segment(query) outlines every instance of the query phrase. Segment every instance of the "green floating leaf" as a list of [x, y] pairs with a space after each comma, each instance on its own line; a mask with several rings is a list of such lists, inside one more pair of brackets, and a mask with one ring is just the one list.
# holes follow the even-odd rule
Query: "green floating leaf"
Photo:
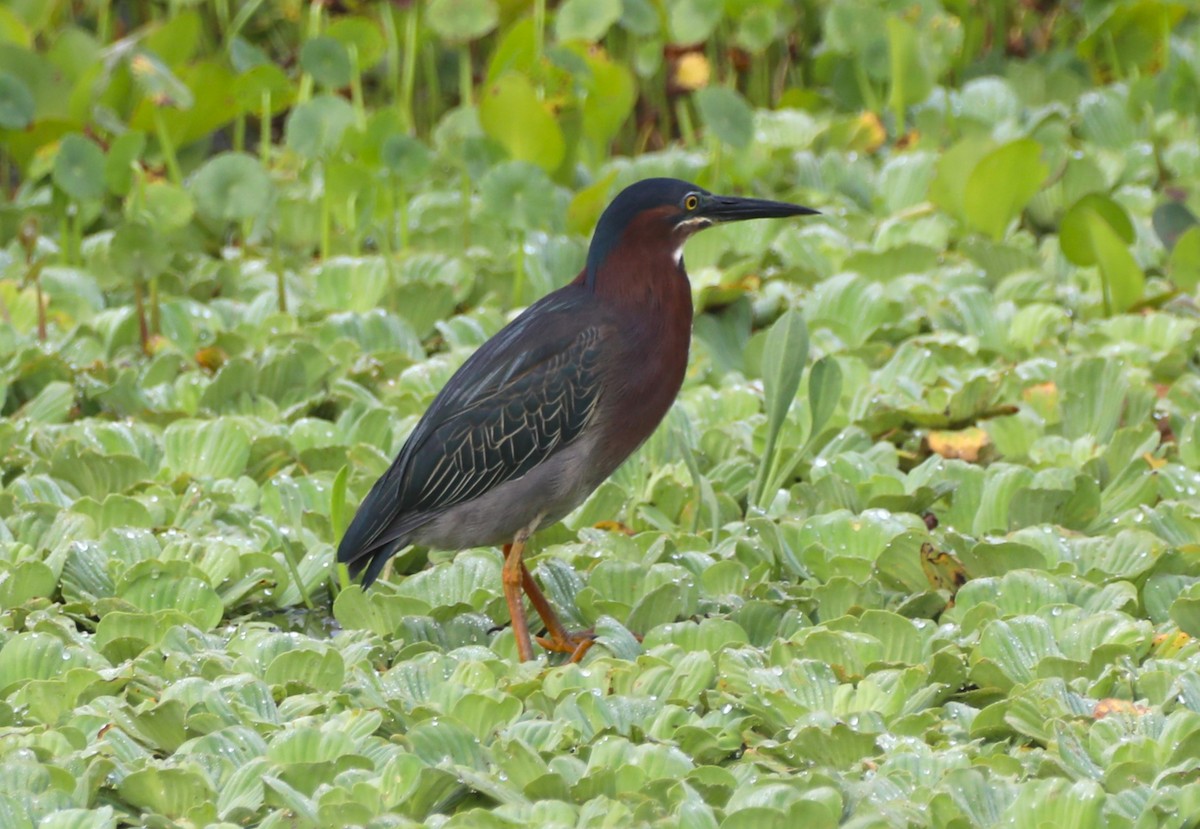
[[1104, 285], [1106, 304], [1111, 313], [1126, 311], [1142, 298], [1145, 288], [1145, 274], [1134, 258], [1127, 244], [1109, 224], [1098, 214], [1090, 214], [1087, 219], [1087, 227], [1098, 262]]
[[149, 470], [142, 458], [123, 452], [100, 453], [82, 446], [77, 441], [69, 441], [58, 448], [53, 456], [51, 468], [55, 477], [70, 484], [83, 495], [89, 495], [95, 498], [104, 498], [106, 494], [122, 492], [143, 481], [149, 476]]
[[139, 160], [145, 147], [146, 137], [144, 133], [131, 130], [113, 140], [109, 145], [106, 158], [105, 171], [106, 186], [116, 195], [124, 196], [129, 192], [134, 180], [134, 172], [140, 170]]
[[689, 621], [661, 625], [647, 632], [643, 644], [648, 650], [663, 645], [675, 645], [687, 651], [706, 651], [713, 654], [726, 647], [735, 647], [746, 644], [749, 640], [746, 631], [738, 624], [727, 619], [709, 618], [696, 623]]
[[12, 130], [23, 130], [32, 122], [35, 112], [35, 101], [27, 85], [20, 79], [6, 72], [0, 72], [0, 128]]
[[289, 115], [285, 127], [285, 143], [288, 148], [308, 158], [319, 158], [330, 155], [340, 144], [345, 131], [354, 121], [354, 112], [351, 104], [339, 97], [328, 95], [318, 95], [294, 108]]
[[526, 230], [554, 227], [563, 214], [562, 200], [552, 181], [542, 168], [529, 162], [513, 161], [499, 164], [491, 168], [480, 183], [481, 200], [488, 214], [499, 217], [505, 226]]
[[178, 9], [176, 13], [165, 17], [158, 26], [151, 27], [138, 42], [156, 54], [169, 54], [171, 64], [178, 66], [189, 60], [200, 51], [202, 22], [198, 10], [194, 7]]
[[163, 272], [170, 261], [171, 253], [162, 234], [155, 233], [149, 226], [139, 221], [130, 220], [118, 226], [113, 236], [109, 251], [110, 265], [125, 281], [148, 280]]
[[219, 623], [223, 614], [223, 605], [215, 590], [205, 581], [192, 576], [176, 577], [167, 577], [160, 573], [152, 572], [137, 578], [122, 591], [119, 597], [149, 614], [167, 610], [175, 610], [188, 615], [200, 630], [211, 630]]
[[982, 157], [968, 176], [963, 197], [963, 209], [967, 221], [996, 240], [1002, 239], [1007, 228], [1038, 191], [1048, 175], [1048, 167], [1042, 159], [1042, 146], [1034, 139], [1021, 139], [1004, 145]]
[[583, 101], [583, 126], [585, 134], [602, 147], [614, 138], [628, 118], [633, 109], [637, 96], [636, 82], [630, 69], [622, 64], [609, 58], [607, 54], [598, 50], [589, 50], [583, 56], [590, 71], [587, 80], [587, 93]]
[[386, 42], [381, 30], [380, 21], [373, 16], [353, 16], [347, 15], [334, 18], [326, 30], [326, 35], [344, 45], [347, 49], [354, 48], [359, 66], [364, 69], [372, 67], [385, 56]]
[[578, 39], [595, 42], [601, 40], [611, 27], [622, 17], [622, 0], [566, 0], [559, 9], [555, 21], [555, 30], [557, 38], [561, 41]]
[[249, 461], [251, 440], [244, 428], [235, 421], [223, 419], [208, 421], [185, 420], [172, 423], [166, 430], [164, 436], [164, 466], [174, 474], [184, 474], [200, 478], [232, 478], [242, 473]]
[[1195, 291], [1200, 282], [1200, 226], [1193, 226], [1182, 234], [1177, 240], [1168, 260], [1167, 269], [1172, 281], [1183, 290]]
[[1166, 2], [1159, 0], [1139, 0], [1106, 7], [1106, 13], [1099, 25], [1095, 25], [1077, 47], [1079, 55], [1089, 62], [1097, 75], [1105, 79], [1132, 77], [1159, 72], [1167, 60], [1168, 43], [1172, 32], [1185, 13], [1185, 4]]
[[1082, 196], [1064, 215], [1060, 228], [1060, 241], [1064, 255], [1076, 264], [1084, 266], [1098, 265], [1102, 277], [1106, 306], [1113, 312], [1125, 311], [1140, 299], [1144, 293], [1145, 275], [1128, 248], [1134, 238], [1134, 230], [1130, 220], [1122, 208], [1107, 196], [1097, 193]]
[[283, 764], [296, 764], [332, 761], [352, 752], [354, 748], [353, 739], [349, 734], [334, 730], [324, 731], [311, 727], [302, 726], [282, 734], [276, 739], [272, 741], [266, 755], [268, 759]]
[[727, 87], [715, 86], [698, 90], [695, 94], [695, 102], [703, 123], [719, 139], [737, 149], [748, 147], [753, 137], [753, 112], [743, 97], [736, 91]]
[[404, 134], [393, 134], [386, 137], [380, 148], [380, 160], [390, 173], [403, 181], [413, 181], [421, 179], [431, 168], [433, 163], [433, 153], [427, 146], [417, 139]]
[[1057, 524], [1071, 529], [1082, 530], [1089, 526], [1099, 514], [1101, 503], [1099, 488], [1094, 478], [1088, 475], [1078, 474], [1068, 481], [1059, 481], [1042, 486], [1036, 481], [1030, 487], [1020, 489], [1013, 493], [1009, 503], [1008, 520], [1011, 527], [1016, 528], [1046, 524]]
[[269, 65], [271, 59], [262, 49], [250, 42], [240, 35], [234, 34], [230, 40], [228, 46], [230, 57], [230, 61], [235, 71], [240, 75], [264, 65]]
[[1181, 236], [1198, 224], [1197, 218], [1185, 204], [1175, 201], [1169, 201], [1157, 206], [1152, 215], [1152, 223], [1156, 234], [1168, 251], [1173, 250]]
[[987, 673], [987, 678], [1004, 684], [1003, 678], [1014, 684], [1030, 682], [1036, 676], [1037, 666], [1044, 659], [1062, 656], [1050, 627], [1043, 619], [1029, 616], [1022, 616], [1007, 620], [995, 620], [987, 624], [983, 631], [973, 658], [983, 660], [990, 666], [997, 667], [1004, 678]]
[[679, 44], [698, 44], [707, 40], [721, 20], [724, 10], [724, 0], [677, 0], [668, 5], [668, 17], [670, 38], [671, 42]]
[[447, 719], [429, 723], [422, 723], [409, 730], [406, 736], [414, 754], [431, 766], [439, 765], [447, 760], [467, 768], [481, 770], [486, 769], [486, 762], [479, 742], [472, 733], [455, 721]]
[[145, 646], [158, 645], [169, 629], [177, 625], [192, 623], [190, 617], [173, 608], [152, 614], [115, 611], [104, 614], [96, 628], [96, 642], [103, 649], [112, 643], [124, 640], [140, 642]]
[[184, 228], [193, 218], [195, 207], [192, 197], [183, 189], [166, 181], [159, 181], [146, 184], [142, 192], [141, 209], [137, 215], [137, 220], [146, 224], [159, 233], [167, 233]]
[[[1075, 782], [1059, 777], [1031, 782], [995, 821], [996, 825], [1010, 825], [1024, 827], [1055, 827], [1059, 829], [1090, 829], [1105, 822], [1102, 816], [1106, 802], [1105, 790], [1094, 780], [1080, 780]], [[1114, 825], [1133, 826], [1133, 821], [1125, 819], [1114, 820]]]
[[420, 600], [435, 608], [446, 608], [465, 605], [481, 610], [498, 592], [500, 583], [500, 563], [495, 556], [484, 553], [459, 555], [449, 564], [428, 569], [404, 580], [397, 590], [398, 595]]
[[484, 87], [479, 106], [480, 125], [488, 135], [504, 146], [513, 159], [534, 162], [547, 171], [557, 170], [565, 155], [566, 146], [561, 128], [528, 79], [516, 73], [507, 73]]
[[1097, 265], [1099, 259], [1091, 235], [1091, 219], [1098, 216], [1126, 244], [1132, 243], [1134, 236], [1134, 228], [1124, 209], [1109, 197], [1100, 193], [1088, 193], [1072, 205], [1064, 215], [1060, 224], [1060, 243], [1063, 254], [1074, 264], [1085, 266]]
[[451, 715], [481, 739], [488, 739], [494, 732], [517, 719], [523, 711], [521, 703], [512, 695], [503, 695], [493, 692], [489, 694], [477, 693], [468, 693], [457, 700], [450, 711]]
[[680, 585], [669, 583], [661, 585], [642, 596], [634, 606], [624, 624], [631, 630], [637, 632], [646, 632], [658, 625], [674, 621], [682, 614], [685, 604], [683, 591]]
[[62, 809], [49, 813], [38, 824], [38, 829], [115, 829], [117, 823], [113, 807], [108, 805], [91, 809], [73, 808]]
[[185, 818], [206, 806], [211, 810], [211, 804], [215, 799], [215, 794], [202, 773], [198, 770], [180, 768], [160, 768], [149, 767], [131, 773], [122, 780], [118, 788], [122, 798], [141, 810], [174, 818]]
[[729, 813], [720, 824], [719, 829], [790, 829], [796, 825], [787, 814], [777, 809], [756, 806], [752, 806]]
[[405, 616], [428, 614], [431, 608], [428, 602], [408, 597], [386, 596], [378, 592], [364, 593], [359, 585], [353, 584], [339, 592], [333, 604], [334, 617], [342, 627], [352, 630], [370, 630], [381, 636], [392, 636], [401, 627]]
[[300, 63], [304, 71], [309, 73], [321, 85], [334, 89], [339, 89], [350, 85], [353, 75], [353, 68], [348, 51], [342, 43], [332, 38], [320, 36], [306, 41], [300, 51]]
[[270, 685], [283, 685], [293, 683], [322, 692], [333, 692], [341, 689], [345, 668], [343, 659], [337, 652], [331, 649], [321, 652], [305, 649], [296, 649], [279, 654], [271, 663], [264, 678]]
[[1193, 583], [1171, 603], [1169, 613], [1171, 618], [1179, 627], [1181, 631], [1194, 638], [1200, 637], [1200, 583]]
[[30, 400], [16, 413], [17, 417], [25, 418], [34, 423], [51, 424], [68, 422], [71, 411], [75, 404], [76, 393], [73, 384], [61, 381], [51, 381], [34, 398]]
[[258, 160], [252, 156], [240, 153], [225, 153], [210, 158], [191, 180], [190, 188], [200, 214], [209, 220], [217, 222], [238, 221], [255, 218], [265, 212], [271, 202], [272, 188], [270, 179]]
[[87, 201], [101, 198], [106, 191], [104, 153], [96, 143], [77, 133], [70, 133], [62, 139], [52, 172], [53, 181], [67, 196], [76, 201]]
[[253, 68], [237, 76], [232, 87], [232, 91], [239, 107], [243, 112], [260, 114], [264, 105], [264, 99], [268, 100], [271, 114], [276, 114], [285, 110], [289, 107], [296, 94], [286, 74], [275, 64], [265, 64]]
[[[265, 775], [262, 782], [273, 794], [276, 801], [284, 807], [287, 811], [296, 815], [302, 825], [311, 826], [321, 825], [314, 801], [299, 790], [281, 779], [272, 775]], [[313, 780], [313, 787], [315, 787], [315, 769], [310, 768], [304, 769], [310, 773], [306, 776]]]
[[13, 635], [0, 650], [0, 691], [15, 683], [56, 678], [71, 668], [82, 666], [84, 661], [73, 651], [69, 651], [57, 637], [44, 633], [26, 632]]
[[657, 8], [648, 0], [623, 0], [623, 10], [621, 20], [621, 27], [634, 34], [645, 38], [659, 33], [661, 23]]
[[495, 0], [431, 0], [426, 11], [426, 19], [430, 27], [443, 39], [453, 41], [468, 41], [477, 39], [491, 32], [496, 26], [499, 20], [499, 10]]
[[958, 142], [941, 154], [936, 163], [935, 175], [929, 186], [929, 199], [951, 215], [961, 220], [966, 221], [965, 202], [967, 182], [971, 173], [982, 159], [992, 150], [994, 145], [971, 137]]
[[385, 295], [391, 282], [388, 264], [382, 257], [374, 256], [353, 257], [339, 256], [318, 262], [309, 274], [314, 288], [314, 301], [318, 307], [327, 309], [366, 312], [376, 308]]
[[0, 607], [13, 608], [35, 597], [49, 597], [54, 594], [58, 581], [56, 573], [41, 561], [25, 560], [11, 566], [0, 563]]

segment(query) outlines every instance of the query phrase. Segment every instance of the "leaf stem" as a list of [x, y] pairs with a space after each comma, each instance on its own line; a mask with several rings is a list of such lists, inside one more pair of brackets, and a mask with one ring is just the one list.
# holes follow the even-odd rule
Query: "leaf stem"
[[879, 103], [877, 95], [871, 83], [865, 67], [864, 61], [861, 58], [854, 61], [855, 72], [855, 76], [864, 107], [870, 111], [875, 112], [879, 112]]
[[380, 22], [385, 41], [385, 58], [387, 67], [386, 86], [390, 98], [397, 101], [400, 97], [401, 65], [401, 56], [398, 35], [395, 18], [395, 11], [391, 4], [380, 4]]
[[284, 267], [277, 243], [273, 248], [272, 253], [272, 265], [275, 275], [277, 295], [278, 309], [282, 314], [287, 314], [288, 308]]
[[111, 4], [110, 0], [100, 0], [99, 4], [96, 31], [97, 43], [105, 46], [109, 43], [111, 23]]
[[471, 183], [469, 174], [464, 166], [460, 176], [460, 194], [462, 205], [462, 210], [463, 244], [464, 250], [470, 247], [471, 235], [470, 211], [471, 201]]
[[312, 610], [316, 608], [303, 581], [297, 565], [286, 546], [280, 550], [280, 551], [292, 577], [303, 602], [307, 609]]
[[511, 304], [515, 307], [521, 305], [524, 286], [526, 264], [525, 259], [526, 231], [522, 228], [518, 233], [515, 257], [514, 278]]
[[149, 319], [150, 333], [155, 336], [161, 335], [161, 311], [160, 306], [158, 277], [157, 274], [150, 277], [148, 281], [149, 289]]
[[407, 194], [402, 184], [396, 177], [394, 186], [393, 195], [396, 205], [396, 211], [399, 217], [399, 246], [401, 250], [407, 249], [409, 242], [409, 212]]
[[140, 275], [134, 277], [134, 289], [135, 305], [138, 322], [140, 344], [144, 356], [150, 356], [149, 333], [146, 317], [144, 294], [144, 284], [142, 278]]
[[41, 263], [30, 263], [30, 273], [34, 282], [37, 311], [37, 334], [39, 341], [44, 343], [47, 339], [47, 322], [46, 303], [40, 279]]
[[351, 85], [351, 91], [352, 103], [355, 115], [356, 125], [360, 130], [365, 129], [367, 121], [363, 91], [361, 70], [356, 46], [350, 43], [348, 50], [352, 68]]
[[546, 0], [534, 0], [533, 9], [534, 43], [533, 65], [538, 79], [536, 86], [539, 98], [545, 93], [541, 79], [542, 75], [541, 68], [544, 50], [546, 19]]
[[473, 100], [473, 89], [470, 44], [464, 42], [459, 49], [459, 88], [460, 106], [465, 107], [471, 107]]
[[263, 90], [261, 97], [261, 102], [259, 136], [258, 148], [260, 161], [264, 168], [268, 165], [271, 140], [271, 94], [269, 90]]
[[421, 50], [424, 65], [423, 70], [426, 87], [425, 92], [425, 99], [428, 103], [426, 115], [431, 125], [435, 122], [440, 114], [438, 107], [442, 100], [442, 93], [437, 64], [437, 54], [432, 46], [427, 46]]
[[697, 137], [691, 117], [686, 98], [681, 96], [677, 99], [675, 109], [676, 119], [680, 132], [681, 138], [686, 146], [693, 147], [697, 144]]
[[414, 97], [417, 56], [419, 52], [418, 41], [419, 4], [414, 4], [406, 14], [405, 25], [405, 39], [403, 61], [403, 69], [401, 79], [401, 107], [408, 120], [408, 128], [410, 132], [417, 132], [417, 126], [416, 115], [414, 111]]
[[239, 109], [235, 117], [233, 125], [233, 135], [232, 142], [234, 151], [240, 153], [244, 151], [245, 142], [246, 116], [244, 112]]
[[[332, 198], [327, 182], [323, 182], [320, 206], [321, 237], [320, 242], [320, 255], [322, 260], [328, 259], [331, 253], [332, 235]], [[323, 180], [327, 171], [322, 164], [320, 170]]]
[[182, 174], [175, 153], [174, 146], [166, 126], [161, 107], [156, 105], [153, 109], [153, 115], [156, 133], [171, 182], [177, 186], [182, 186]]

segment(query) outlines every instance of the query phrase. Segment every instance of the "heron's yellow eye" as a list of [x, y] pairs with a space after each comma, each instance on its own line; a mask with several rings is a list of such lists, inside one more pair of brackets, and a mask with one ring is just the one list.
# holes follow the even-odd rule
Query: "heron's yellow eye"
[[686, 210], [690, 211], [694, 210], [698, 207], [699, 201], [698, 197], [694, 194], [690, 194], [684, 198], [684, 206]]

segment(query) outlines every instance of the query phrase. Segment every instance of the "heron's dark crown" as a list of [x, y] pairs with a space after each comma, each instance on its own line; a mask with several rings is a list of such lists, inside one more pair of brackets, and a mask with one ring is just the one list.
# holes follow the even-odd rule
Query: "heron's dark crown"
[[[694, 184], [682, 180], [670, 178], [649, 178], [637, 182], [627, 187], [618, 194], [600, 216], [590, 244], [587, 261], [588, 285], [594, 284], [598, 270], [620, 240], [630, 222], [645, 211], [668, 206], [677, 207], [687, 194], [694, 193], [709, 195], [708, 191]], [[664, 233], [663, 245], [670, 244], [670, 237]]]

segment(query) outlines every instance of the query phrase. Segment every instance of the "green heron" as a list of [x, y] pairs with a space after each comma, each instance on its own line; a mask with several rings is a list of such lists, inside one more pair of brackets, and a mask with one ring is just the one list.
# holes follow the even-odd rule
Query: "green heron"
[[716, 223], [817, 213], [810, 208], [775, 201], [719, 196], [679, 179], [651, 178], [628, 186], [600, 216], [582, 272], [569, 284], [536, 301], [470, 356], [435, 398], [388, 469], [366, 496], [340, 543], [337, 556], [366, 587], [374, 581], [391, 555], [410, 543], [449, 551], [503, 543], [502, 582], [521, 661], [534, 658], [521, 596], [523, 589], [546, 627], [542, 646], [580, 660], [592, 641], [592, 633], [566, 630], [523, 562], [523, 547], [533, 531], [559, 521], [576, 507], [652, 434], [674, 401], [686, 373], [693, 313], [690, 284], [683, 263], [682, 249], [689, 235]]

